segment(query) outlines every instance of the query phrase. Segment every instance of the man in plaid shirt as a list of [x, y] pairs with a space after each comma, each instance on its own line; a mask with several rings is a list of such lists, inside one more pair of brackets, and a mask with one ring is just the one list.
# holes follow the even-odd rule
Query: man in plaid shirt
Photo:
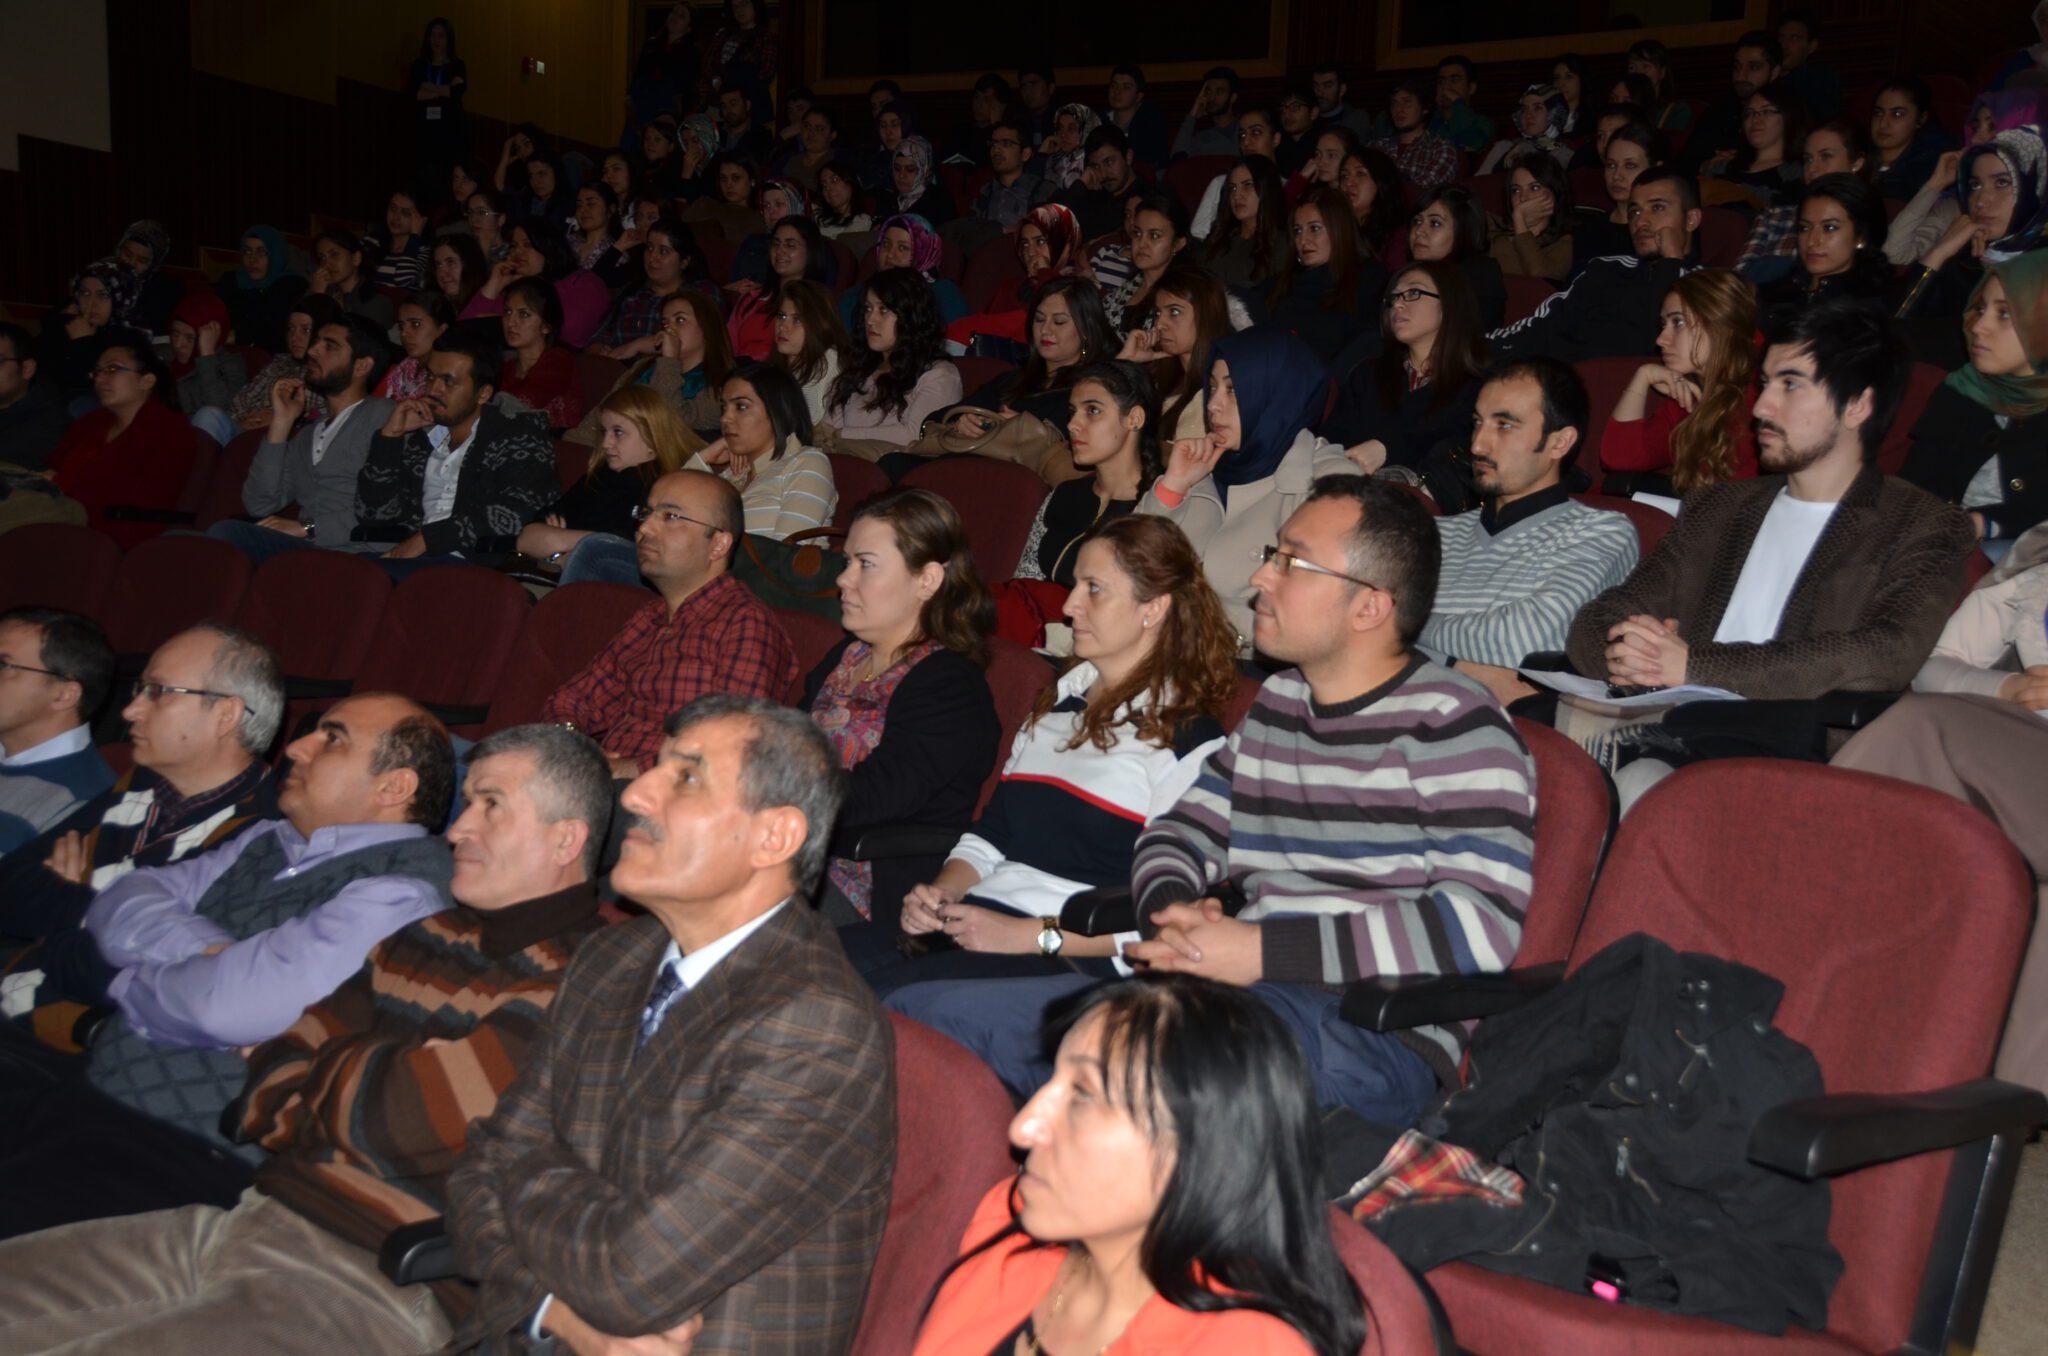
[[637, 538], [639, 567], [662, 596], [632, 616], [608, 647], [548, 699], [545, 718], [568, 723], [597, 741], [609, 757], [616, 777], [636, 777], [650, 765], [662, 744], [664, 724], [671, 714], [701, 695], [723, 692], [782, 700], [798, 676], [792, 643], [772, 612], [729, 572], [730, 559], [745, 528], [740, 494], [723, 478], [700, 471], [677, 471], [652, 485]]
[[1388, 118], [1391, 130], [1371, 144], [1393, 159], [1404, 180], [1418, 193], [1457, 179], [1460, 167], [1459, 152], [1451, 143], [1428, 133], [1426, 121], [1428, 106], [1418, 86], [1404, 84], [1396, 88], [1390, 99]]

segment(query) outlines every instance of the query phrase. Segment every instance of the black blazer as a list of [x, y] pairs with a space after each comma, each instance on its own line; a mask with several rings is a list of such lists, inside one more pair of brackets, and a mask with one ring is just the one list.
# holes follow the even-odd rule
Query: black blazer
[[[968, 658], [941, 648], [913, 667], [890, 698], [882, 737], [871, 754], [851, 770], [848, 795], [838, 821], [840, 831], [898, 824], [940, 827], [962, 833], [971, 825], [982, 787], [997, 761], [1000, 727], [986, 674]], [[890, 932], [898, 930], [903, 897], [914, 885], [931, 882], [944, 862], [944, 854], [873, 862], [872, 920]], [[813, 711], [823, 683], [840, 662], [853, 638], [847, 637], [807, 675], [803, 706]]]
[[1901, 471], [1902, 478], [1959, 507], [1969, 483], [1988, 459], [1996, 458], [2003, 503], [1979, 508], [2001, 538], [2011, 538], [2048, 519], [2048, 412], [2000, 428], [1991, 412], [1946, 384], [1937, 388], [1911, 433], [1911, 448]]

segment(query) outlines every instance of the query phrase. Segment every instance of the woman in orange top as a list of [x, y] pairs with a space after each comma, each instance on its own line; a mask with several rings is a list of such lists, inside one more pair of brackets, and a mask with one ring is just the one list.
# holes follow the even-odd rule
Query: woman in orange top
[[947, 1276], [921, 1329], [914, 1356], [1035, 1356], [1081, 1352], [1115, 1356], [1168, 1352], [1218, 1356], [1354, 1356], [1364, 1340], [1363, 1299], [1334, 1251], [1319, 1187], [1322, 1155], [1317, 1111], [1305, 1062], [1281, 1021], [1245, 990], [1184, 976], [1157, 976], [1093, 988], [1067, 1016], [1052, 1077], [1012, 1120], [1011, 1141], [1027, 1154], [1021, 1175], [990, 1190], [967, 1229], [964, 1254]]

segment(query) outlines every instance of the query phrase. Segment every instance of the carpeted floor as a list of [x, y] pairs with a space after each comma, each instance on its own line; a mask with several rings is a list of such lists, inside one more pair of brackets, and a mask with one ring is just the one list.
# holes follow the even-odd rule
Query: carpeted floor
[[2026, 1148], [1987, 1301], [1977, 1349], [1981, 1356], [2035, 1356], [2048, 1350], [2048, 1140], [2040, 1140]]

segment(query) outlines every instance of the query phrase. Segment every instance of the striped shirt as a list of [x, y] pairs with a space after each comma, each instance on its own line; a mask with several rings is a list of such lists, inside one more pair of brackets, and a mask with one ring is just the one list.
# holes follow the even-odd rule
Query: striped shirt
[[1415, 647], [1440, 662], [1452, 658], [1514, 668], [1531, 652], [1562, 650], [1577, 611], [1600, 593], [1625, 581], [1637, 561], [1640, 541], [1627, 517], [1564, 499], [1527, 516], [1509, 516], [1507, 526], [1491, 531], [1480, 510], [1437, 519], [1442, 559], [1434, 605]]
[[747, 534], [779, 540], [829, 523], [839, 499], [827, 454], [813, 448], [797, 446], [792, 434], [791, 443], [777, 459], [755, 461], [750, 478], [743, 483], [732, 477], [730, 466], [714, 469], [694, 455], [685, 468], [723, 475], [740, 489]]
[[[1263, 977], [1270, 982], [1339, 985], [1364, 977], [1500, 971], [1514, 959], [1531, 887], [1535, 772], [1526, 748], [1491, 695], [1474, 682], [1416, 656], [1393, 680], [1346, 703], [1320, 706], [1297, 669], [1269, 678], [1244, 721], [1185, 796], [1141, 835], [1132, 874], [1141, 914], [1230, 888], [1244, 896], [1239, 919], [1262, 926]], [[1426, 1026], [1405, 1037], [1443, 1077], [1452, 1074], [1467, 1034], [1461, 1030]]]

